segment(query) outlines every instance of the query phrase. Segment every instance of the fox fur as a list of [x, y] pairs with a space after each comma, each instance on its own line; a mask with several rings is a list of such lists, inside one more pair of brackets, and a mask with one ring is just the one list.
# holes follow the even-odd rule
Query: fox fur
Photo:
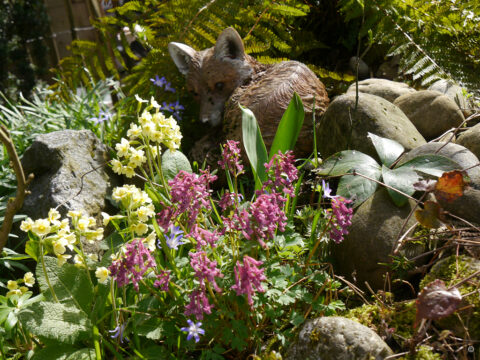
[[305, 65], [296, 61], [288, 61], [270, 65], [261, 64], [246, 53], [241, 38], [235, 29], [227, 28], [220, 34], [214, 47], [198, 51], [185, 44], [173, 42], [168, 45], [170, 54], [180, 72], [185, 75], [187, 88], [200, 104], [200, 121], [209, 123], [215, 127], [222, 125], [222, 140], [234, 140], [241, 141], [242, 136], [241, 123], [242, 116], [238, 104], [250, 109], [255, 115], [268, 150], [273, 141], [280, 120], [295, 92], [301, 97], [305, 111], [305, 120], [295, 150], [295, 156], [308, 156], [313, 150], [312, 106], [315, 98], [315, 113], [317, 120], [324, 113], [329, 102], [325, 87], [311, 70]]

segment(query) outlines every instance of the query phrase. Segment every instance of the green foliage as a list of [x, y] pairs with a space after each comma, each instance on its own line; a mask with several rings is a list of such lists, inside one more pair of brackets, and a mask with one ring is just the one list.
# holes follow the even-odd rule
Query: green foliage
[[457, 163], [443, 156], [437, 155], [420, 155], [399, 166], [395, 164], [398, 157], [403, 151], [403, 147], [394, 141], [369, 133], [370, 138], [382, 162], [381, 166], [374, 159], [367, 155], [354, 150], [347, 150], [336, 153], [325, 160], [316, 170], [317, 174], [324, 176], [341, 176], [337, 191], [338, 195], [354, 200], [355, 206], [358, 206], [375, 193], [381, 180], [387, 186], [387, 190], [394, 203], [399, 207], [404, 205], [408, 200], [407, 196], [413, 195], [415, 191], [413, 184], [419, 181], [422, 175], [441, 176], [443, 172], [462, 168]]
[[189, 161], [183, 153], [179, 151], [175, 151], [173, 152], [168, 149], [162, 155], [162, 171], [164, 176], [166, 180], [170, 180], [174, 178], [177, 173], [182, 170], [188, 172], [192, 172], [192, 170]]
[[340, 0], [338, 4], [340, 9], [344, 13], [346, 21], [354, 21], [365, 17], [358, 36], [365, 42], [390, 45], [390, 55], [400, 55], [400, 69], [415, 82], [425, 87], [441, 78], [452, 79], [462, 84], [471, 91], [480, 92], [480, 87], [477, 79], [480, 66], [480, 17], [480, 3], [475, 0], [460, 1], [384, 0]]

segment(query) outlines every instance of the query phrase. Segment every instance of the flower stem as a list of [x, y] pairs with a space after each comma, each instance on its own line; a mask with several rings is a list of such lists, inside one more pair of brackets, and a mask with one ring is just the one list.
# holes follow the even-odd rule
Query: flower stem
[[47, 284], [49, 288], [56, 303], [59, 303], [59, 301], [51, 284], [48, 276], [45, 264], [43, 250], [43, 244], [40, 240], [40, 254], [42, 267], [45, 277]]

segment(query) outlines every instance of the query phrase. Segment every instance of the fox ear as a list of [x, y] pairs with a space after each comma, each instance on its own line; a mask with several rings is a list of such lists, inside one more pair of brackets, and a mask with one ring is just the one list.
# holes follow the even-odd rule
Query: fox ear
[[216, 43], [214, 50], [214, 56], [219, 59], [224, 58], [236, 59], [243, 60], [245, 57], [245, 52], [243, 42], [240, 36], [237, 31], [233, 27], [229, 27], [222, 32], [219, 36]]
[[196, 55], [196, 51], [188, 45], [181, 43], [172, 42], [168, 44], [168, 49], [171, 57], [179, 70], [183, 75], [187, 75], [192, 58]]

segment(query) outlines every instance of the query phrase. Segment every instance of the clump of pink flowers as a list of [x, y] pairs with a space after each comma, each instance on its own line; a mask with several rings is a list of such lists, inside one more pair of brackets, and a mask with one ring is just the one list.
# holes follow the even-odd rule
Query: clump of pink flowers
[[209, 188], [209, 184], [218, 178], [207, 170], [202, 172], [200, 176], [196, 174], [187, 172], [182, 170], [176, 175], [174, 179], [169, 181], [169, 185], [171, 189], [171, 201], [176, 207], [175, 211], [170, 211], [169, 214], [162, 214], [164, 218], [166, 215], [170, 216], [170, 219], [161, 219], [162, 224], [166, 224], [170, 220], [178, 217], [182, 214], [186, 214], [188, 219], [188, 227], [192, 226], [200, 212], [202, 208], [209, 210], [211, 207], [209, 198], [210, 199], [211, 190]]
[[243, 165], [241, 164], [240, 151], [240, 142], [232, 140], [227, 140], [225, 144], [222, 145], [222, 159], [218, 163], [222, 169], [226, 170], [235, 175], [240, 175], [243, 171]]
[[205, 251], [193, 253], [189, 254], [191, 259], [190, 264], [194, 271], [195, 271], [195, 275], [198, 279], [201, 287], [205, 285], [205, 280], [212, 284], [214, 288], [217, 292], [221, 292], [221, 290], [217, 284], [215, 278], [216, 277], [222, 278], [224, 276], [221, 272], [217, 267], [217, 262], [209, 260]]
[[[122, 253], [113, 260], [109, 268], [110, 273], [117, 283], [120, 288], [131, 283], [132, 283], [136, 291], [138, 291], [139, 287], [138, 283], [142, 280], [145, 274], [151, 269], [156, 269], [156, 263], [148, 248], [145, 247], [141, 239], [135, 239], [130, 243], [126, 244]], [[157, 276], [157, 279], [154, 284], [154, 286], [163, 288], [161, 290], [168, 290], [169, 272], [163, 272]]]
[[190, 294], [190, 302], [186, 305], [184, 313], [185, 316], [189, 316], [194, 315], [198, 321], [203, 319], [204, 314], [211, 314], [211, 309], [213, 308], [213, 304], [210, 304], [206, 295], [205, 287], [195, 290]]
[[262, 287], [261, 282], [266, 280], [266, 276], [264, 274], [264, 269], [261, 269], [258, 267], [264, 263], [262, 261], [258, 261], [248, 256], [244, 256], [243, 261], [243, 267], [238, 260], [234, 269], [235, 275], [235, 285], [232, 286], [232, 289], [235, 290], [238, 296], [243, 295], [247, 295], [247, 301], [251, 308], [253, 308], [253, 301], [252, 297], [255, 293], [255, 289], [259, 292], [265, 292], [265, 289]]
[[336, 196], [332, 197], [331, 204], [332, 209], [331, 218], [330, 236], [337, 244], [342, 242], [344, 239], [344, 235], [348, 234], [347, 228], [351, 225], [351, 221], [353, 216], [353, 209], [346, 206], [353, 201], [344, 198], [340, 196]]
[[294, 164], [294, 156], [292, 151], [287, 151], [284, 155], [279, 149], [279, 152], [273, 156], [269, 163], [265, 165], [268, 179], [264, 184], [264, 189], [270, 189], [270, 192], [275, 192], [280, 194], [284, 193], [294, 197], [294, 189], [293, 184], [298, 178], [298, 170]]

